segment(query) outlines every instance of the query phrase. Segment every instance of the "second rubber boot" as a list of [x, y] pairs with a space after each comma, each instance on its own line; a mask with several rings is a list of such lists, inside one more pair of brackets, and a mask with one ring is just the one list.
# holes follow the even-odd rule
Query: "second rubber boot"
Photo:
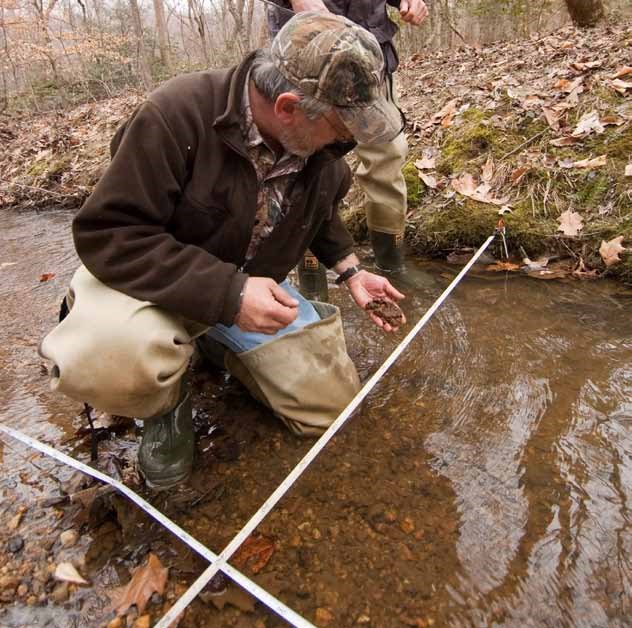
[[322, 302], [328, 302], [328, 285], [325, 266], [319, 262], [317, 258], [308, 251], [304, 256], [297, 268], [299, 283], [299, 290], [302, 296], [308, 300], [312, 300]]
[[156, 490], [166, 490], [187, 479], [192, 470], [194, 453], [194, 433], [192, 419], [192, 408], [190, 395], [183, 384], [184, 394], [175, 408], [165, 414], [145, 419], [142, 441], [138, 452], [139, 468], [148, 486]]
[[375, 257], [375, 264], [379, 270], [390, 272], [400, 272], [404, 270], [404, 241], [403, 234], [392, 234], [369, 230], [371, 244]]

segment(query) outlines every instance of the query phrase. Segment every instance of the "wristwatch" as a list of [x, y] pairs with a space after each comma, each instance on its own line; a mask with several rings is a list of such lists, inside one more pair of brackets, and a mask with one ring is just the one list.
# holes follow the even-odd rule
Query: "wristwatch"
[[341, 273], [335, 280], [335, 285], [340, 285], [348, 280], [360, 271], [360, 268], [357, 266], [351, 266]]

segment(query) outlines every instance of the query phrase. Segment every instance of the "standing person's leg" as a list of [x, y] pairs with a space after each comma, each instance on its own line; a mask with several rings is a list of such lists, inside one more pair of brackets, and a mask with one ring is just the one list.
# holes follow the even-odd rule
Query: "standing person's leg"
[[255, 398], [268, 407], [296, 434], [306, 436], [319, 436], [333, 421], [360, 389], [359, 376], [347, 352], [339, 309], [331, 304], [307, 301], [285, 281], [280, 285], [299, 301], [298, 319], [275, 335], [241, 331], [237, 326], [227, 327], [220, 325], [211, 328], [200, 341], [203, 348], [210, 338], [226, 347], [225, 365], [231, 374], [241, 381]]
[[[380, 269], [389, 271], [400, 270], [403, 266], [403, 240], [407, 207], [407, 191], [403, 171], [408, 153], [408, 144], [402, 132], [392, 142], [376, 145], [359, 144], [355, 150], [360, 162], [356, 172], [358, 182], [366, 197], [365, 208], [371, 242], [375, 255], [376, 264]], [[392, 75], [388, 75], [384, 84], [390, 99], [395, 102], [395, 88]]]
[[166, 488], [184, 479], [191, 471], [194, 445], [190, 399], [183, 378], [193, 351], [193, 340], [208, 327], [171, 314], [148, 302], [142, 302], [109, 288], [81, 266], [72, 279], [67, 299], [70, 310], [64, 320], [44, 338], [40, 346], [40, 354], [52, 363], [50, 374], [51, 389], [110, 413], [144, 420], [144, 432], [139, 454], [140, 469], [151, 487]]

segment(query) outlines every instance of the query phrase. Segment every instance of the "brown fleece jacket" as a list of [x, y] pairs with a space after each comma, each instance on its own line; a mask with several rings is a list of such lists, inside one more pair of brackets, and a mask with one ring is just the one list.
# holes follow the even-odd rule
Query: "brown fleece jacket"
[[247, 155], [239, 123], [240, 103], [253, 54], [240, 65], [229, 70], [197, 72], [172, 79], [155, 91], [117, 132], [111, 144], [112, 162], [73, 221], [74, 242], [81, 261], [96, 277], [111, 288], [205, 324], [233, 324], [239, 305], [239, 294], [248, 275], [265, 276], [281, 282], [301, 258], [308, 246], [328, 268], [353, 251], [353, 241], [337, 214], [337, 206], [350, 186], [350, 171], [342, 157], [353, 145], [327, 147], [312, 156], [289, 188], [285, 201], [290, 206], [286, 217], [262, 243], [255, 257], [243, 266], [256, 214], [257, 176]]

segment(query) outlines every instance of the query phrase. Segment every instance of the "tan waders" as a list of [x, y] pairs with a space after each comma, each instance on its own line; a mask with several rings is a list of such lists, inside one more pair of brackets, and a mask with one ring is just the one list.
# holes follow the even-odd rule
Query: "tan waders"
[[311, 302], [322, 320], [306, 326], [301, 331], [289, 333], [274, 340], [238, 354], [228, 350], [226, 357], [226, 366], [230, 373], [241, 381], [255, 398], [270, 408], [295, 434], [303, 436], [317, 436], [323, 433], [360, 389], [359, 376], [346, 350], [339, 309], [331, 304]]
[[[208, 327], [170, 313], [151, 303], [139, 301], [106, 286], [81, 266], [73, 277], [68, 295], [70, 310], [65, 319], [44, 338], [40, 346], [40, 354], [51, 362], [50, 379], [52, 389], [106, 412], [144, 420], [144, 434], [139, 453], [140, 468], [150, 486], [164, 488], [184, 479], [191, 470], [194, 447], [191, 402], [183, 380], [197, 338], [205, 333]], [[358, 375], [346, 351], [339, 310], [327, 304], [315, 304], [317, 311], [323, 319], [239, 354], [227, 351], [226, 362], [231, 373], [241, 380], [255, 397], [270, 408], [295, 434], [314, 435], [321, 434], [343, 409], [359, 389]]]

